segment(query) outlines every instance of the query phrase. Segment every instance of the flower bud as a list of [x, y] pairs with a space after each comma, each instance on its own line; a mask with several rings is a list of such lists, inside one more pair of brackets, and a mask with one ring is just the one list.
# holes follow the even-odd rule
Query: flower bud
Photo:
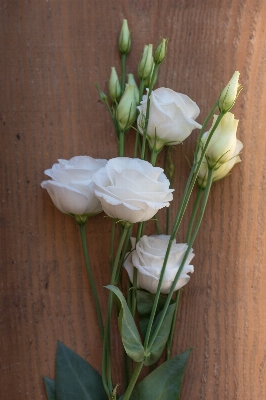
[[223, 90], [220, 95], [219, 102], [219, 104], [218, 104], [220, 112], [224, 112], [225, 113], [229, 111], [233, 106], [239, 93], [242, 88], [240, 84], [238, 82], [240, 73], [237, 71], [235, 71], [231, 79], [224, 89]]
[[121, 54], [127, 54], [130, 52], [131, 46], [131, 35], [128, 26], [127, 20], [125, 18], [123, 21], [121, 30], [119, 38], [118, 47]]
[[134, 85], [128, 84], [126, 84], [125, 90], [123, 95], [119, 103], [117, 108], [117, 112], [116, 116], [119, 126], [122, 131], [125, 131], [129, 129], [134, 122], [136, 117], [136, 106], [135, 89]]
[[138, 75], [141, 80], [145, 80], [146, 79], [150, 76], [153, 66], [153, 58], [152, 53], [153, 45], [151, 44], [147, 45], [145, 45], [143, 51], [142, 56], [138, 65]]
[[136, 102], [138, 105], [139, 101], [139, 91], [138, 87], [134, 78], [134, 75], [130, 73], [128, 75], [128, 84], [134, 85], [134, 90]]
[[100, 98], [103, 102], [106, 102], [107, 101], [107, 97], [105, 93], [102, 91], [97, 83], [95, 83], [95, 85], [98, 91]]
[[155, 77], [153, 77], [153, 73], [155, 64], [153, 62], [153, 65], [151, 73], [148, 78], [144, 81], [144, 85], [146, 88], [153, 87], [154, 87], [155, 84], [157, 80], [158, 76], [158, 68], [156, 71]]
[[[203, 189], [206, 185], [208, 173], [208, 168], [213, 169], [213, 176], [212, 180], [216, 181], [223, 178], [228, 174], [235, 164], [241, 161], [239, 154], [243, 147], [242, 142], [236, 138], [236, 134], [238, 122], [232, 113], [228, 112], [222, 119], [215, 131], [209, 143], [198, 174], [198, 183]], [[203, 148], [207, 140], [210, 131], [204, 134], [201, 140], [201, 147], [199, 151], [198, 158], [199, 159]], [[212, 126], [214, 126], [218, 116], [215, 114]]]
[[165, 58], [166, 57], [167, 45], [167, 40], [163, 38], [161, 42], [157, 48], [156, 49], [154, 53], [154, 60], [155, 64], [161, 64]]
[[110, 99], [114, 102], [118, 102], [120, 98], [121, 94], [121, 88], [119, 80], [115, 67], [111, 67], [111, 76], [110, 74], [108, 89], [109, 87], [109, 95]]

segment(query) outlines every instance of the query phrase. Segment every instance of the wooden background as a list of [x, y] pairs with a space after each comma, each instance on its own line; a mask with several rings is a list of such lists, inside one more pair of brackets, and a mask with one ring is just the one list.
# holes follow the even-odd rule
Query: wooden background
[[[0, 0], [1, 28], [1, 158], [1, 301], [0, 400], [45, 399], [42, 375], [54, 378], [54, 357], [58, 338], [89, 361], [96, 369], [100, 370], [101, 350], [94, 309], [82, 257], [78, 230], [71, 218], [60, 214], [51, 204], [49, 196], [39, 185], [44, 178], [43, 172], [60, 158], [68, 159], [75, 155], [88, 155], [98, 158], [110, 158], [116, 155], [115, 137], [106, 109], [99, 101], [94, 85], [96, 81], [106, 90], [111, 65], [120, 67], [116, 43], [123, 18], [127, 18], [132, 32], [133, 49], [129, 57], [128, 72], [134, 72], [144, 43], [157, 43], [160, 37], [169, 37], [168, 58], [161, 68], [158, 86], [165, 86], [188, 95], [200, 106], [201, 113], [197, 121], [202, 122], [222, 89], [236, 69], [241, 72], [241, 82], [244, 87], [233, 113], [239, 120], [238, 136], [244, 143], [242, 162], [235, 167], [231, 176], [214, 185], [205, 218], [205, 222], [195, 243], [195, 272], [183, 292], [174, 347], [175, 354], [189, 348], [193, 349], [184, 379], [181, 399], [198, 400], [266, 400], [266, 286], [265, 239], [266, 157], [266, 51], [265, 32], [266, 2], [262, 0], [166, 0], [162, 1], [112, 0]], [[101, 214], [93, 219], [87, 228], [92, 264], [104, 307], [107, 292], [102, 287], [109, 283], [108, 264], [110, 221]], [[174, 152], [176, 169], [175, 188], [175, 210], [189, 171], [185, 156], [192, 158], [197, 131]], [[133, 132], [127, 136], [126, 155], [132, 155], [133, 137]], [[114, 366], [116, 381], [121, 381], [122, 365], [116, 360]], [[185, 239], [182, 227], [178, 239]]]

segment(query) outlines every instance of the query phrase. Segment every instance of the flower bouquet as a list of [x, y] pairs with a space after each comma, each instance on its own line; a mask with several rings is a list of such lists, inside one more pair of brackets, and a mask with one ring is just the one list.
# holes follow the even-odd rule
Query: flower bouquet
[[[98, 319], [99, 338], [102, 342], [102, 370], [101, 375], [83, 359], [59, 342], [56, 357], [56, 380], [44, 377], [48, 400], [114, 399], [127, 400], [180, 399], [181, 385], [190, 348], [179, 355], [171, 354], [177, 313], [180, 302], [181, 290], [189, 281], [194, 268], [191, 262], [194, 256], [192, 247], [202, 222], [212, 184], [228, 175], [234, 165], [240, 161], [239, 155], [243, 146], [236, 136], [238, 122], [230, 111], [236, 100], [241, 89], [238, 72], [234, 73], [230, 81], [217, 97], [217, 101], [201, 126], [196, 120], [200, 111], [196, 103], [187, 96], [164, 87], [154, 89], [159, 71], [167, 53], [167, 40], [163, 39], [153, 52], [153, 44], [145, 45], [137, 69], [139, 85], [135, 81], [133, 74], [129, 74], [126, 84], [126, 59], [131, 47], [131, 36], [126, 19], [124, 19], [118, 43], [121, 59], [121, 79], [112, 66], [107, 95], [97, 86], [100, 97], [109, 113], [117, 139], [118, 157], [108, 160], [94, 159], [89, 156], [76, 156], [68, 161], [61, 159], [44, 173], [52, 179], [41, 182], [43, 187], [47, 190], [55, 206], [63, 213], [70, 215], [79, 226], [84, 256]], [[88, 219], [103, 211], [112, 219], [110, 258], [104, 267], [110, 269], [110, 280], [102, 290], [108, 290], [107, 319], [103, 321], [98, 292], [89, 260], [86, 235], [86, 224]], [[170, 219], [170, 203], [175, 195], [173, 186], [174, 164], [170, 150], [188, 138], [194, 129], [199, 129], [198, 140], [190, 161], [191, 169], [174, 221]], [[112, 370], [113, 355], [112, 342], [114, 324], [118, 325], [124, 352], [123, 362], [124, 382], [117, 382]], [[176, 237], [193, 190], [197, 191], [183, 243], [176, 243]], [[125, 136], [130, 129], [136, 137], [133, 158], [125, 157]], [[165, 230], [160, 227], [157, 212], [167, 207]], [[166, 148], [165, 169], [156, 166], [157, 155]], [[145, 235], [145, 225], [150, 219], [154, 225], [154, 234], [150, 236]]]

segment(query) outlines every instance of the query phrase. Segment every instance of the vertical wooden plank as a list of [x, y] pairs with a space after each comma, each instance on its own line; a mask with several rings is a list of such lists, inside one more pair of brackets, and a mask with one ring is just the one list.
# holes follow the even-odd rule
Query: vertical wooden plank
[[[195, 244], [195, 272], [183, 293], [174, 346], [177, 353], [189, 347], [193, 348], [183, 386], [182, 397], [194, 400], [253, 399], [264, 400], [266, 396], [265, 379], [266, 345], [265, 332], [266, 286], [265, 257], [265, 112], [266, 96], [265, 63], [266, 58], [265, 23], [266, 3], [262, 0], [203, 1], [167, 0], [163, 2], [138, 1], [68, 0], [4, 0], [0, 3], [2, 32], [0, 36], [1, 56], [1, 158], [1, 304], [1, 352], [0, 399], [45, 399], [42, 375], [53, 377], [56, 340], [61, 340], [85, 358], [100, 371], [101, 351], [92, 299], [80, 250], [79, 233], [72, 220], [58, 212], [40, 186], [44, 171], [60, 158], [68, 159], [74, 155], [88, 154], [96, 158], [110, 158], [116, 155], [114, 136], [106, 110], [99, 100], [93, 83], [97, 81], [105, 91], [111, 65], [120, 70], [116, 45], [122, 19], [127, 18], [133, 34], [133, 48], [128, 61], [128, 71], [136, 72], [138, 58], [145, 43], [157, 43], [159, 37], [169, 37], [168, 57], [160, 72], [158, 84], [189, 95], [201, 108], [200, 123], [213, 104], [219, 91], [235, 70], [239, 70], [244, 89], [233, 112], [239, 120], [238, 136], [244, 143], [243, 162], [235, 167], [231, 176], [214, 185], [205, 218], [205, 223]], [[106, 292], [102, 288], [109, 280], [108, 263], [110, 220], [98, 214], [87, 228], [93, 268], [101, 295], [101, 306], [106, 305]], [[176, 170], [175, 185], [175, 210], [190, 168], [184, 156], [191, 158], [197, 135], [193, 135], [174, 152]], [[122, 380], [121, 366], [118, 360], [120, 340], [117, 334], [114, 367], [117, 382]], [[133, 134], [128, 134], [126, 154], [131, 156], [134, 142]], [[177, 238], [184, 241], [184, 226]]]

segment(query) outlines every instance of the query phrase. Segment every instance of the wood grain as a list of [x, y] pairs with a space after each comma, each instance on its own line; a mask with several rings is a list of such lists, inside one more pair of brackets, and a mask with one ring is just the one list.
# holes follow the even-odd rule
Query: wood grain
[[[59, 213], [51, 204], [49, 197], [40, 187], [44, 171], [60, 158], [68, 159], [75, 155], [87, 154], [99, 158], [110, 158], [116, 155], [115, 137], [106, 110], [100, 102], [93, 83], [97, 81], [105, 91], [111, 66], [119, 64], [116, 42], [123, 17], [127, 18], [133, 34], [133, 48], [128, 61], [128, 71], [136, 73], [136, 67], [143, 45], [147, 43], [157, 43], [160, 37], [169, 37], [167, 60], [161, 68], [158, 84], [189, 95], [201, 108], [200, 123], [212, 106], [221, 88], [236, 70], [241, 71], [241, 82], [244, 87], [234, 111], [239, 121], [238, 137], [244, 142], [243, 162], [235, 167], [231, 176], [214, 185], [202, 229], [195, 245], [195, 272], [183, 292], [174, 345], [175, 353], [193, 347], [183, 384], [182, 399], [199, 400], [266, 400], [266, 257], [265, 253], [266, 143], [266, 52], [265, 29], [266, 3], [262, 0], [202, 0], [127, 1], [81, 0], [2, 0], [0, 4], [1, 26], [1, 106], [1, 249], [1, 341], [0, 398], [4, 400], [45, 399], [43, 375], [54, 377], [54, 357], [58, 338], [86, 359], [100, 371], [101, 349], [94, 308], [82, 256], [78, 230], [70, 218]], [[104, 308], [107, 292], [102, 287], [109, 283], [108, 263], [110, 220], [98, 214], [87, 227], [92, 264]], [[193, 135], [175, 151], [175, 210], [189, 170], [185, 155], [191, 159], [197, 135]], [[121, 381], [123, 370], [117, 359], [114, 363], [114, 372], [117, 382]], [[133, 138], [133, 134], [127, 136], [127, 156], [132, 154]], [[120, 339], [117, 334], [113, 355], [119, 356]], [[184, 240], [183, 226], [178, 239]]]

